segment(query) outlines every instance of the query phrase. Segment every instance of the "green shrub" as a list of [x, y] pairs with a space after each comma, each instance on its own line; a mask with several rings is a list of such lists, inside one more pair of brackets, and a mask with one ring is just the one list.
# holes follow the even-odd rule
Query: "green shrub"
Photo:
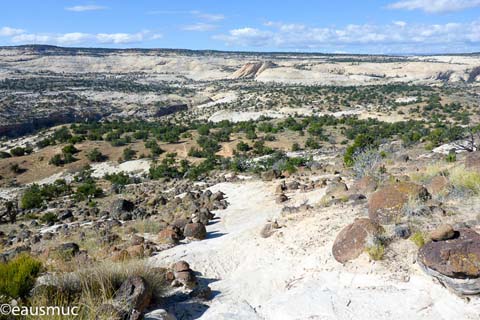
[[42, 268], [42, 263], [28, 255], [23, 254], [18, 256], [6, 263], [0, 263], [0, 295], [4, 295], [11, 298], [18, 299], [18, 298], [25, 299], [28, 295], [35, 284], [35, 280]]
[[456, 154], [455, 152], [449, 152], [445, 159], [447, 163], [448, 162], [451, 163], [456, 162], [457, 159]]
[[62, 148], [62, 153], [65, 154], [75, 154], [79, 152], [79, 150], [75, 148], [76, 147], [72, 144], [70, 144]]
[[26, 155], [24, 154], [26, 153], [24, 148], [22, 147], [16, 147], [10, 150], [10, 154], [15, 157], [20, 156]]
[[375, 146], [375, 140], [373, 136], [361, 134], [357, 136], [356, 135], [354, 142], [351, 146], [347, 147], [346, 151], [344, 155], [344, 162], [346, 166], [350, 167], [354, 165], [355, 161], [355, 155], [364, 150], [370, 147], [374, 148]]
[[250, 146], [246, 143], [242, 141], [241, 141], [237, 144], [236, 149], [241, 152], [246, 152], [250, 150]]
[[103, 190], [96, 185], [95, 181], [91, 180], [86, 182], [85, 182], [78, 186], [75, 195], [77, 200], [85, 200], [89, 198], [95, 198], [99, 197], [103, 195]]
[[11, 154], [7, 152], [3, 151], [0, 151], [0, 159], [10, 158], [11, 156]]
[[379, 243], [372, 246], [367, 247], [366, 250], [367, 253], [371, 259], [376, 261], [381, 260], [382, 260], [385, 252], [385, 248], [383, 244]]
[[314, 138], [310, 137], [306, 140], [305, 144], [305, 148], [312, 149], [319, 149], [320, 147], [320, 145]]
[[169, 177], [170, 178], [179, 178], [182, 174], [176, 165], [176, 159], [177, 153], [168, 153], [164, 159], [159, 164], [153, 163], [149, 170], [151, 180], [152, 179], [157, 179]]
[[107, 158], [97, 149], [99, 148], [94, 148], [94, 149], [87, 153], [87, 158], [92, 162], [101, 162], [105, 160]]
[[49, 164], [57, 166], [59, 166], [63, 165], [63, 160], [61, 155], [59, 154], [54, 155], [49, 161]]
[[145, 147], [149, 149], [150, 149], [152, 158], [153, 157], [156, 157], [160, 155], [164, 152], [164, 150], [160, 148], [160, 147], [155, 140], [150, 140], [145, 143]]
[[306, 158], [298, 157], [290, 157], [292, 158], [287, 158], [287, 159], [284, 165], [279, 167], [280, 170], [284, 171], [284, 170], [290, 173], [294, 173], [296, 172], [298, 167], [303, 166], [306, 164], [307, 160]]
[[415, 243], [418, 248], [423, 247], [425, 244], [425, 239], [423, 233], [419, 231], [416, 231], [410, 238], [410, 240]]
[[123, 172], [121, 172], [119, 173], [106, 174], [104, 178], [112, 183], [112, 184], [124, 186], [133, 182], [129, 175]]
[[23, 195], [21, 199], [21, 206], [23, 209], [27, 209], [38, 208], [42, 206], [44, 200], [39, 186], [36, 184], [34, 184], [28, 188]]
[[57, 166], [65, 164], [74, 162], [77, 160], [74, 156], [74, 154], [78, 153], [80, 151], [74, 147], [75, 146], [71, 144], [62, 148], [62, 154], [60, 155], [55, 155], [50, 161], [50, 163], [55, 165]]
[[71, 190], [69, 185], [67, 184], [65, 180], [60, 179], [51, 184], [47, 184], [40, 186], [36, 184], [31, 185], [27, 188], [22, 196], [21, 201], [21, 207], [24, 209], [40, 208], [45, 200], [50, 200], [57, 197], [69, 194]]
[[22, 173], [22, 172], [26, 171], [25, 169], [20, 167], [18, 163], [12, 163], [11, 165], [10, 163], [10, 168], [11, 172], [15, 173], [16, 174]]
[[123, 159], [124, 161], [128, 161], [134, 159], [135, 155], [136, 155], [136, 151], [132, 149], [129, 147], [128, 147], [123, 150]]
[[275, 141], [276, 139], [276, 137], [275, 136], [271, 134], [268, 134], [264, 136], [264, 140], [267, 141]]
[[55, 213], [51, 212], [46, 212], [41, 218], [40, 216], [40, 221], [44, 223], [53, 223], [57, 221], [58, 219], [57, 215]]
[[210, 127], [206, 124], [204, 125], [199, 126], [197, 130], [200, 135], [209, 135], [210, 131]]

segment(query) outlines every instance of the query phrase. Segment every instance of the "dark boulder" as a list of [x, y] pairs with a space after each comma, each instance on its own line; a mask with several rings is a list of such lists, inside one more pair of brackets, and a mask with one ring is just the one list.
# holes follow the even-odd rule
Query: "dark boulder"
[[184, 235], [185, 237], [197, 240], [202, 240], [206, 238], [207, 232], [205, 227], [202, 223], [196, 222], [198, 223], [190, 223], [185, 226], [184, 231]]
[[461, 229], [455, 231], [454, 237], [447, 240], [429, 242], [419, 249], [417, 260], [421, 268], [428, 274], [436, 278], [442, 283], [458, 293], [463, 294], [476, 294], [480, 293], [480, 234], [470, 229]]
[[370, 196], [368, 206], [369, 216], [372, 221], [383, 224], [387, 224], [395, 222], [403, 216], [403, 206], [411, 199], [426, 200], [431, 197], [425, 187], [409, 182], [400, 182], [388, 185], [376, 191]]
[[160, 243], [167, 244], [176, 244], [181, 240], [183, 239], [183, 235], [182, 231], [178, 227], [170, 225], [171, 226], [168, 226], [160, 232], [158, 236], [158, 240]]
[[361, 253], [365, 251], [369, 237], [376, 237], [384, 231], [383, 228], [374, 222], [367, 218], [358, 218], [351, 224], [342, 229], [335, 239], [332, 249], [333, 256], [339, 263], [345, 263], [358, 257]]
[[418, 259], [427, 267], [447, 276], [455, 278], [476, 278], [480, 277], [480, 234], [470, 229], [461, 229], [456, 232], [455, 238], [443, 241], [436, 241], [430, 242], [421, 247], [418, 254]]
[[151, 290], [148, 284], [142, 277], [138, 276], [132, 276], [125, 280], [115, 294], [113, 301], [113, 305], [121, 306], [121, 309], [126, 311], [130, 313], [134, 310], [141, 313], [150, 305], [152, 294]]
[[135, 207], [134, 203], [128, 200], [124, 199], [116, 199], [112, 204], [110, 210], [110, 214], [113, 218], [123, 220], [131, 220], [133, 217], [132, 211], [136, 208]]

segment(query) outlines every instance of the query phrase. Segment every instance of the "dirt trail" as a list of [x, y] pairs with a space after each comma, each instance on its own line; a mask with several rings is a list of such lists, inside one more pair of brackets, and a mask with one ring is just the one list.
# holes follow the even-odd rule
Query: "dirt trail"
[[[219, 219], [207, 227], [210, 236], [206, 240], [177, 246], [152, 258], [152, 263], [163, 266], [178, 260], [188, 260], [193, 270], [199, 271], [216, 294], [209, 307], [185, 304], [178, 304], [174, 311], [183, 319], [234, 319], [249, 320], [262, 319], [266, 320], [299, 319], [433, 319], [478, 319], [480, 304], [479, 299], [468, 302], [452, 294], [414, 266], [413, 271], [406, 280], [400, 280], [383, 262], [371, 263], [365, 255], [344, 266], [336, 262], [331, 254], [331, 246], [337, 232], [363, 212], [353, 207], [334, 207], [313, 211], [307, 214], [294, 214], [286, 226], [268, 239], [260, 238], [259, 232], [267, 220], [280, 216], [281, 206], [275, 203], [274, 184], [257, 181], [248, 181], [240, 183], [223, 183], [212, 187], [212, 191], [220, 190], [225, 192], [230, 205], [226, 210], [217, 212]], [[310, 202], [316, 204], [325, 191], [321, 189], [306, 193], [290, 194], [293, 203]], [[412, 259], [398, 255], [395, 259]]]

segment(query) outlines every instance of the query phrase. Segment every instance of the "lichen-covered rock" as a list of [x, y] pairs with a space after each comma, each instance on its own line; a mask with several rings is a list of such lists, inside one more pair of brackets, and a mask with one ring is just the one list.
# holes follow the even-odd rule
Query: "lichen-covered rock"
[[372, 221], [382, 224], [386, 224], [393, 223], [403, 215], [403, 206], [411, 199], [427, 200], [430, 196], [426, 188], [411, 182], [400, 182], [398, 183], [390, 184], [378, 190], [371, 195], [369, 199], [368, 206], [369, 216]]
[[158, 240], [160, 243], [167, 244], [176, 244], [183, 238], [183, 234], [181, 230], [178, 227], [174, 226], [167, 226], [167, 228], [166, 228], [161, 231], [160, 232], [158, 236]]
[[469, 152], [466, 157], [465, 160], [465, 167], [468, 169], [473, 170], [477, 172], [480, 172], [480, 151], [475, 151], [477, 152]]
[[184, 235], [185, 237], [197, 240], [202, 240], [206, 238], [207, 232], [205, 226], [201, 223], [197, 222], [199, 223], [190, 223], [185, 226], [184, 231]]
[[369, 176], [364, 176], [364, 177], [356, 181], [351, 188], [354, 192], [366, 195], [371, 193], [375, 191], [377, 189], [378, 185], [374, 178], [373, 178]]
[[425, 266], [447, 276], [455, 278], [476, 278], [480, 277], [480, 234], [470, 229], [460, 229], [453, 239], [442, 241], [430, 242], [424, 245], [419, 251], [418, 256], [418, 260], [422, 262]]
[[332, 249], [333, 256], [338, 262], [343, 263], [357, 258], [361, 253], [365, 251], [366, 245], [370, 237], [376, 237], [384, 231], [381, 226], [367, 218], [358, 218], [351, 224], [342, 229], [335, 239]]
[[433, 195], [437, 195], [446, 194], [447, 193], [450, 186], [449, 180], [444, 176], [440, 175], [439, 176], [435, 176], [426, 186], [426, 187], [428, 191], [433, 197]]
[[470, 229], [461, 229], [456, 231], [455, 237], [449, 240], [432, 242], [426, 244], [419, 249], [417, 261], [423, 270], [428, 274], [435, 277], [440, 281], [457, 292], [463, 294], [476, 294], [480, 293], [480, 234]]

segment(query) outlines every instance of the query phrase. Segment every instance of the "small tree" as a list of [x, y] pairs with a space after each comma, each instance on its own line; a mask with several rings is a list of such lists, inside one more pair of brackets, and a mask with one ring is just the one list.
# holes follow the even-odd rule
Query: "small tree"
[[54, 155], [50, 160], [49, 163], [50, 164], [57, 166], [62, 166], [64, 164], [63, 161], [62, 156], [59, 154]]
[[251, 149], [249, 145], [246, 143], [242, 141], [241, 141], [237, 144], [236, 149], [241, 152], [246, 152], [250, 150]]
[[10, 169], [14, 174], [18, 174], [24, 172], [25, 170], [26, 169], [21, 168], [18, 163], [14, 163], [10, 165]]
[[134, 159], [135, 155], [136, 155], [136, 151], [132, 149], [129, 147], [128, 147], [123, 150], [123, 159], [124, 161], [128, 161]]
[[20, 147], [16, 147], [10, 150], [10, 154], [15, 157], [26, 155], [24, 154], [26, 153], [24, 148]]
[[105, 161], [106, 157], [97, 149], [99, 148], [94, 148], [94, 149], [87, 153], [87, 158], [92, 162], [100, 162]]
[[40, 208], [42, 206], [43, 202], [43, 196], [42, 196], [40, 187], [36, 184], [33, 184], [26, 190], [21, 199], [21, 207], [24, 209]]

